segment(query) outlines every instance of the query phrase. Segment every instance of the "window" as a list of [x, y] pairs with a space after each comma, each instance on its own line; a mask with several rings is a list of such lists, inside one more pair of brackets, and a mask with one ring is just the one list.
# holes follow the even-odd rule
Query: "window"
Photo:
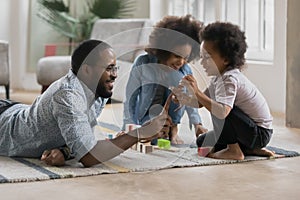
[[274, 35], [274, 0], [169, 0], [168, 9], [168, 13], [172, 15], [180, 15], [191, 14], [206, 24], [219, 20], [220, 21], [227, 21], [239, 25], [241, 29], [246, 33], [248, 48], [246, 56], [247, 60], [269, 61], [273, 61]]

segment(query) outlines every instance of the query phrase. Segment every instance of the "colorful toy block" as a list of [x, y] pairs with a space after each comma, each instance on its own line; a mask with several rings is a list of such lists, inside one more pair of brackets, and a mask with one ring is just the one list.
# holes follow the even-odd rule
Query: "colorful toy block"
[[198, 147], [198, 155], [202, 157], [206, 157], [209, 152], [210, 152], [211, 148], [209, 147]]
[[114, 135], [109, 133], [107, 136], [108, 139], [113, 139], [114, 137]]
[[115, 135], [111, 133], [106, 133], [106, 137], [105, 138], [106, 140], [110, 140], [115, 138]]
[[163, 139], [158, 139], [157, 142], [157, 146], [161, 149], [170, 149], [171, 148], [171, 144], [169, 140]]

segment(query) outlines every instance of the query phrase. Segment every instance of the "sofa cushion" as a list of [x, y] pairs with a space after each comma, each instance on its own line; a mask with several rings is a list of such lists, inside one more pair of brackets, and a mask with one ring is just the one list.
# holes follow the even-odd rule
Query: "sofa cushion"
[[37, 72], [36, 70], [37, 76], [37, 82], [42, 85], [47, 86], [49, 85], [63, 76], [68, 72], [71, 66], [71, 57], [69, 56], [50, 56], [48, 57], [44, 57], [40, 59], [39, 60], [37, 66]]
[[118, 59], [121, 60], [131, 62], [135, 59], [137, 53], [139, 53], [141, 49], [144, 49], [144, 47], [148, 42], [148, 36], [150, 36], [146, 34], [150, 31], [145, 32], [143, 28], [151, 28], [152, 24], [149, 19], [100, 19], [94, 24], [93, 29], [91, 35], [91, 39], [96, 39], [105, 41], [113, 47], [116, 53]]

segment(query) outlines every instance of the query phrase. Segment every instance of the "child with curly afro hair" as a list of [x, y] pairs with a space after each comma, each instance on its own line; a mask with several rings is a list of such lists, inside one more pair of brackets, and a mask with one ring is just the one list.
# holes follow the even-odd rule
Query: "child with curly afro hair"
[[[243, 31], [237, 26], [231, 23], [219, 22], [208, 24], [201, 33], [203, 41], [201, 45], [201, 63], [207, 75], [212, 77], [211, 82], [207, 89], [203, 92], [197, 87], [197, 83], [194, 77], [190, 75], [183, 78], [179, 87], [173, 90], [175, 95], [174, 100], [186, 105], [189, 105], [194, 102], [191, 106], [200, 107], [205, 107], [211, 114], [214, 129], [197, 137], [197, 143], [198, 147], [213, 147], [207, 156], [212, 158], [242, 160], [245, 155], [274, 156], [274, 153], [265, 148], [272, 136], [272, 117], [267, 103], [264, 97], [256, 87], [246, 76], [240, 72], [245, 63], [245, 53], [247, 48], [246, 39]], [[194, 92], [193, 97], [185, 95], [180, 88], [183, 86]]]

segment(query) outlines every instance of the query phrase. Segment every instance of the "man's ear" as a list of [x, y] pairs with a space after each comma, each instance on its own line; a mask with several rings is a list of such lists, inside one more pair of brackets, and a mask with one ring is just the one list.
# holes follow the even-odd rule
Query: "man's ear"
[[86, 64], [85, 64], [81, 65], [81, 66], [79, 70], [83, 75], [87, 75], [91, 73], [90, 67]]
[[92, 73], [90, 68], [87, 64], [83, 64], [83, 66], [82, 64], [78, 71], [77, 77], [78, 77], [83, 80], [84, 80], [88, 79], [86, 78], [89, 77], [90, 73]]

